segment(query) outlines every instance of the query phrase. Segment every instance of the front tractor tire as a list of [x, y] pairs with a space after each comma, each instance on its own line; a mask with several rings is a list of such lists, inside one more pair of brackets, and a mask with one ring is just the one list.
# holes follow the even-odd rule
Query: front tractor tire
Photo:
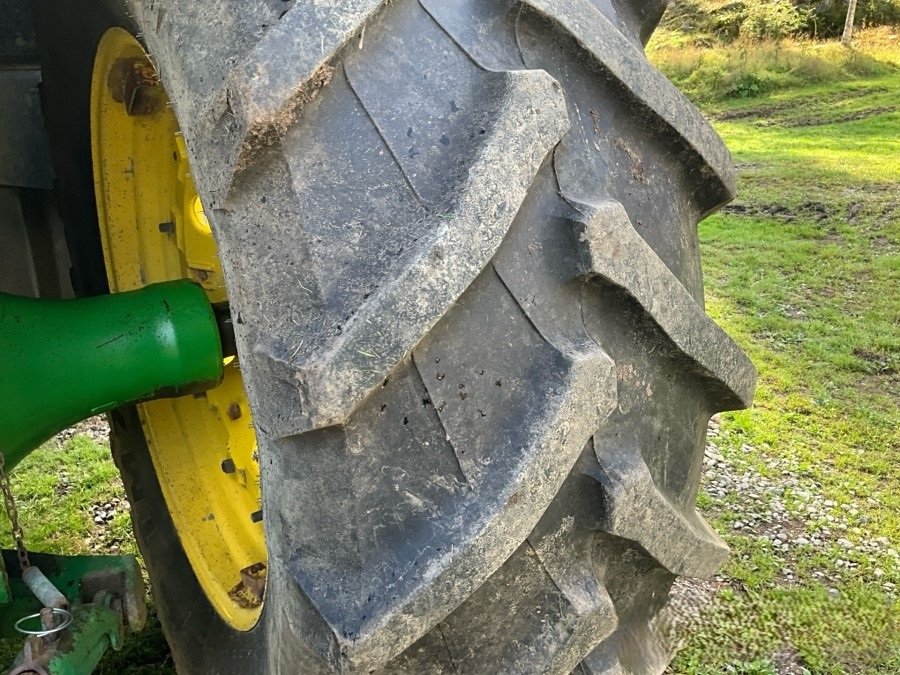
[[[666, 4], [633, 0], [372, 0], [223, 2], [39, 0], [37, 15], [45, 52], [44, 97], [79, 293], [116, 291], [102, 208], [112, 199], [95, 180], [98, 145], [91, 153], [91, 76], [102, 37], [116, 27], [140, 40], [156, 73], [145, 84], [165, 90], [192, 174], [213, 233], [238, 344], [239, 372], [252, 411], [260, 485], [267, 587], [252, 621], [234, 620], [191, 541], [199, 525], [182, 514], [203, 511], [229, 523], [202, 484], [187, 494], [167, 487], [175, 468], [156, 448], [145, 412], [127, 408], [113, 414], [113, 449], [124, 478], [157, 609], [178, 667], [182, 672], [563, 673], [661, 673], [667, 655], [651, 627], [677, 575], [708, 576], [723, 562], [728, 549], [694, 510], [707, 422], [712, 414], [750, 405], [756, 373], [744, 354], [705, 314], [696, 222], [733, 197], [734, 174], [729, 152], [695, 108], [645, 60], [643, 48]], [[216, 461], [197, 460], [197, 475], [222, 470]], [[219, 586], [243, 579], [237, 562]]]

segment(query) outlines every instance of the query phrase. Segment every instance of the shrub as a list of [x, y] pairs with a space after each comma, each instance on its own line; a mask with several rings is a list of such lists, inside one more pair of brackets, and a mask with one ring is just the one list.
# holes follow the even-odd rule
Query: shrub
[[[672, 0], [663, 20], [664, 25], [672, 30], [713, 35], [724, 41], [732, 41], [740, 37], [754, 39], [767, 38], [778, 39], [797, 33], [813, 37], [827, 38], [839, 36], [842, 32], [849, 0], [736, 0], [728, 3], [717, 0]], [[864, 27], [900, 24], [900, 0], [859, 0], [856, 15], [857, 26]]]
[[770, 0], [769, 2], [749, 4], [745, 10], [739, 33], [742, 38], [753, 40], [771, 39], [779, 40], [794, 34], [800, 30], [806, 23], [805, 14], [800, 12], [789, 0]]

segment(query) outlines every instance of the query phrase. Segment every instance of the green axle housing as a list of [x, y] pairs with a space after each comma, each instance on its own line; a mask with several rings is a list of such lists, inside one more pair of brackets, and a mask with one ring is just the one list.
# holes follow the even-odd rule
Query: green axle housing
[[212, 388], [220, 382], [223, 372], [223, 350], [215, 312], [201, 287], [189, 281], [181, 280], [153, 285], [130, 292], [72, 300], [45, 300], [0, 294], [0, 353], [6, 355], [0, 369], [0, 448], [8, 470], [32, 450], [60, 430], [90, 416], [127, 404], [156, 398], [178, 396]]

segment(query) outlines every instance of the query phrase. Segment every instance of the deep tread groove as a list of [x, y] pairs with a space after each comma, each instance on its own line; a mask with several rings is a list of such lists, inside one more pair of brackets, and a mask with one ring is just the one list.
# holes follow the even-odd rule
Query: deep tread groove
[[698, 111], [679, 90], [649, 64], [642, 51], [619, 32], [589, 0], [523, 0], [523, 4], [556, 24], [559, 28], [575, 38], [578, 43], [595, 61], [597, 65], [619, 81], [639, 103], [673, 131], [680, 139], [690, 147], [704, 164], [709, 178], [718, 181], [720, 188], [719, 194], [706, 206], [707, 210], [717, 207], [735, 194], [735, 172], [730, 154], [722, 141]]
[[341, 334], [297, 365], [279, 351], [266, 354], [284, 381], [296, 381], [299, 398], [295, 417], [275, 420], [271, 432], [281, 437], [344, 422], [352, 411], [414, 347], [489, 261], [507, 232], [540, 163], [566, 129], [566, 115], [557, 83], [544, 73], [529, 71], [505, 74], [505, 86], [497, 104], [493, 125], [488, 129], [469, 169], [466, 186], [456, 194], [448, 210], [426, 218], [421, 230], [432, 232], [391, 282], [375, 291], [342, 328]]
[[637, 450], [617, 446], [615, 454], [603, 452], [611, 446], [598, 444], [598, 461], [601, 469], [594, 476], [604, 488], [605, 504], [602, 528], [605, 532], [636, 543], [674, 575], [704, 577], [714, 573], [727, 558], [728, 548], [721, 539], [697, 514], [695, 508], [683, 509], [675, 505], [657, 488], [646, 465]]
[[217, 206], [226, 199], [236, 173], [247, 167], [259, 146], [267, 145], [285, 133], [300, 113], [301, 108], [315, 98], [319, 90], [329, 83], [334, 68], [330, 64], [353, 38], [359, 35], [370, 20], [379, 12], [385, 0], [335, 0], [325, 3], [296, 3], [266, 32], [252, 50], [228, 73], [224, 85], [200, 115], [212, 123], [210, 128], [221, 128], [223, 120], [229, 131], [225, 138], [229, 145], [224, 151], [226, 163], [216, 174], [219, 180], [207, 186], [213, 196], [211, 206]]
[[719, 390], [719, 411], [749, 406], [755, 389], [756, 371], [744, 352], [712, 321], [644, 240], [637, 234], [620, 203], [607, 202], [589, 208], [582, 207], [583, 216], [576, 224], [576, 235], [583, 249], [583, 273], [589, 276], [599, 276], [620, 287], [639, 303], [679, 349], [696, 364], [697, 370]]

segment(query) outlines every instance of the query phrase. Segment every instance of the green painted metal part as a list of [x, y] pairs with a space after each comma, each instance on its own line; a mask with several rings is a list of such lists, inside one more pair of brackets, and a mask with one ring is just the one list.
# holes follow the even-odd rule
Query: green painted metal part
[[128, 403], [207, 390], [220, 382], [223, 373], [222, 348], [214, 311], [201, 287], [189, 281], [181, 280], [152, 285], [136, 291], [74, 300], [45, 300], [0, 294], [0, 352], [4, 357], [0, 367], [0, 449], [4, 453], [7, 470], [56, 432], [87, 417]]
[[[74, 620], [57, 641], [45, 647], [37, 637], [25, 641], [31, 658], [53, 675], [89, 675], [108, 648], [121, 648], [126, 632], [140, 631], [146, 620], [145, 591], [137, 562], [133, 556], [67, 556], [31, 553], [31, 560], [69, 600]], [[21, 578], [15, 550], [3, 550], [0, 565], [8, 569], [10, 600], [0, 606], [0, 637], [21, 643], [23, 636], [15, 632], [14, 625], [17, 620], [40, 611], [41, 604], [31, 593]], [[16, 666], [23, 667], [24, 649], [16, 660]]]
[[73, 621], [69, 628], [71, 639], [49, 661], [49, 672], [53, 675], [89, 675], [95, 668], [108, 648], [119, 648], [124, 637], [121, 615], [109, 607], [95, 603], [73, 608]]
[[[103, 580], [115, 575], [115, 590], [124, 598], [130, 598], [123, 608], [131, 631], [141, 630], [146, 620], [145, 591], [139, 567], [134, 557], [129, 555], [60, 555], [30, 552], [30, 559], [71, 603], [90, 600], [96, 590], [110, 585]], [[7, 569], [10, 597], [6, 603], [0, 603], [0, 637], [18, 636], [14, 629], [15, 622], [22, 617], [39, 611], [42, 605], [33, 595], [22, 580], [16, 551], [4, 549], [0, 554], [0, 567]]]

